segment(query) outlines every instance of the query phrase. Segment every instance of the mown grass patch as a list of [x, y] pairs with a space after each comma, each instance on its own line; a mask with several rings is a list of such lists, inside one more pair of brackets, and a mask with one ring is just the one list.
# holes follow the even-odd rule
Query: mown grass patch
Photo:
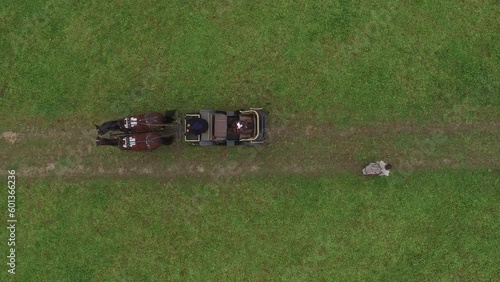
[[481, 170], [442, 171], [374, 178], [346, 175], [328, 178], [288, 177], [271, 177], [264, 179], [235, 179], [231, 181], [209, 182], [197, 179], [161, 180], [155, 179], [113, 178], [83, 181], [52, 179], [40, 180], [28, 185], [18, 180], [18, 274], [21, 279], [67, 280], [152, 279], [232, 280], [239, 279], [292, 279], [306, 280], [336, 277], [346, 280], [375, 278], [384, 280], [431, 279], [467, 279], [488, 280], [498, 276], [497, 268], [500, 258], [497, 251], [499, 226], [496, 216], [498, 212], [498, 173]]
[[137, 3], [126, 1], [120, 4], [38, 1], [28, 4], [8, 3], [2, 6], [0, 53], [3, 63], [0, 68], [1, 80], [0, 110], [11, 113], [0, 121], [10, 128], [20, 121], [44, 118], [51, 124], [58, 118], [68, 119], [68, 124], [77, 120], [89, 123], [137, 112], [177, 108], [188, 111], [203, 108], [238, 108], [246, 106], [264, 106], [283, 122], [305, 123], [312, 121], [344, 125], [393, 120], [428, 122], [477, 121], [492, 119], [488, 115], [498, 111], [499, 73], [500, 65], [497, 15], [499, 11], [496, 4], [456, 3], [452, 1], [439, 2], [397, 3], [386, 1], [369, 4], [346, 1], [298, 3], [278, 2], [246, 3], [159, 3], [155, 1]]

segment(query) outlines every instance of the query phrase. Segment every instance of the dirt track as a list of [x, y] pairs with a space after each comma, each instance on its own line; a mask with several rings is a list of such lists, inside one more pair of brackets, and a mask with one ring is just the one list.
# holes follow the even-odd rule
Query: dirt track
[[96, 135], [94, 128], [38, 130], [33, 128], [22, 129], [15, 132], [9, 131], [2, 134], [4, 144], [0, 147], [0, 154], [5, 157], [4, 168], [16, 167], [19, 176], [33, 179], [52, 175], [77, 177], [122, 176], [138, 176], [147, 175], [163, 178], [190, 176], [197, 176], [218, 179], [227, 179], [233, 176], [281, 174], [301, 174], [317, 176], [346, 172], [358, 173], [366, 162], [383, 159], [394, 164], [396, 170], [401, 173], [444, 167], [458, 168], [463, 166], [487, 168], [498, 170], [500, 162], [500, 156], [497, 152], [500, 139], [500, 123], [482, 123], [480, 124], [461, 124], [441, 126], [417, 126], [409, 124], [378, 124], [368, 127], [352, 127], [346, 128], [305, 126], [305, 127], [280, 127], [268, 128], [268, 145], [253, 147], [235, 147], [231, 148], [219, 147], [201, 148], [180, 144], [162, 148], [152, 152], [124, 152], [112, 147], [96, 147], [94, 142]]

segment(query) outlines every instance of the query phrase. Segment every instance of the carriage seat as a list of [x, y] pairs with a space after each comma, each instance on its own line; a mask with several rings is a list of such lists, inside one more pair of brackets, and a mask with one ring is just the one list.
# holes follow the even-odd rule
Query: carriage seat
[[213, 136], [217, 139], [225, 139], [227, 136], [227, 128], [228, 130], [227, 121], [227, 115], [225, 114], [216, 113], [214, 115], [213, 132]]

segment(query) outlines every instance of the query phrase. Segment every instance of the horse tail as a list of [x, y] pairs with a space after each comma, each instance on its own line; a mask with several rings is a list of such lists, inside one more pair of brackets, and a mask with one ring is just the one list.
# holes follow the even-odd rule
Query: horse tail
[[161, 137], [161, 144], [164, 145], [170, 145], [172, 144], [174, 140], [174, 136], [171, 136], [167, 137]]
[[177, 110], [169, 110], [171, 111], [166, 111], [164, 115], [163, 123], [166, 124], [170, 123], [175, 121], [175, 114]]

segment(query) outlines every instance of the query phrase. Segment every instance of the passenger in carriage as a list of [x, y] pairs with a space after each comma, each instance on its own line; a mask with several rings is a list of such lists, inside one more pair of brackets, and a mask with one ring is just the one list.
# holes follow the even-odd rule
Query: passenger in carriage
[[254, 123], [251, 121], [245, 121], [237, 120], [239, 121], [234, 121], [231, 126], [232, 129], [235, 134], [251, 134], [253, 131], [254, 127]]
[[208, 123], [206, 120], [199, 118], [194, 118], [190, 120], [186, 126], [186, 133], [194, 134], [195, 135], [199, 135], [203, 133], [207, 132], [208, 128]]

